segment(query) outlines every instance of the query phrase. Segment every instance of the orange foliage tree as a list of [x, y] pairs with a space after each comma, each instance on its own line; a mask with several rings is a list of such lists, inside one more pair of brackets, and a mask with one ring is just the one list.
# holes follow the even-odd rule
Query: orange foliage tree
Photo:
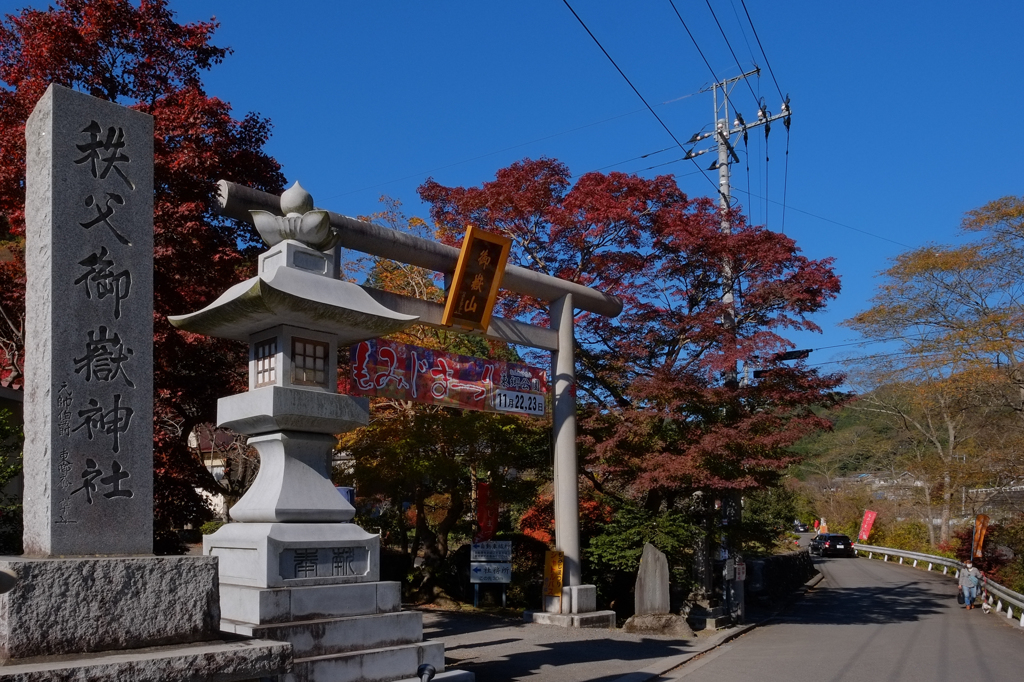
[[1024, 198], [1004, 197], [967, 213], [961, 224], [962, 235], [974, 238], [963, 245], [929, 245], [900, 254], [886, 271], [870, 308], [844, 323], [869, 339], [894, 341], [902, 352], [868, 359], [861, 363], [864, 394], [858, 405], [890, 415], [900, 427], [925, 443], [918, 469], [923, 480], [941, 499], [940, 543], [949, 541], [952, 500], [972, 484], [1004, 485], [1024, 474], [1024, 453], [1019, 446], [1024, 425], [1024, 228]]

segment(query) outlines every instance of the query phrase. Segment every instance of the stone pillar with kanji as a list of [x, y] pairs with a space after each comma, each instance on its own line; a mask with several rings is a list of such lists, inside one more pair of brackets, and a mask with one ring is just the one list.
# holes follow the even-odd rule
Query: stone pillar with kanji
[[3, 679], [180, 680], [184, 669], [192, 679], [266, 679], [285, 671], [291, 662], [291, 645], [257, 640], [225, 646], [219, 627], [217, 559], [211, 557], [153, 556], [153, 411], [154, 122], [152, 116], [52, 83], [26, 122], [26, 304], [24, 498], [24, 557], [0, 557], [0, 569], [14, 576], [12, 588], [0, 597], [0, 675]]

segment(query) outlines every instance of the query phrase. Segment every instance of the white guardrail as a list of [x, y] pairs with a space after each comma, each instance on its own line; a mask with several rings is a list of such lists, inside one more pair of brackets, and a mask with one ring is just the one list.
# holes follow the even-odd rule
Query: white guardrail
[[[855, 543], [854, 547], [858, 554], [863, 553], [869, 558], [879, 555], [883, 561], [889, 561], [890, 557], [898, 558], [901, 565], [907, 560], [912, 560], [912, 566], [916, 568], [921, 564], [927, 564], [927, 570], [931, 571], [936, 567], [941, 566], [944, 575], [949, 575], [952, 568], [952, 577], [957, 577], [964, 564], [954, 559], [897, 549]], [[1024, 629], [1024, 596], [989, 579], [985, 576], [979, 591], [983, 599], [998, 613], [1002, 613], [1004, 609], [1006, 618], [1013, 620], [1015, 615], [1019, 615], [1019, 625]]]

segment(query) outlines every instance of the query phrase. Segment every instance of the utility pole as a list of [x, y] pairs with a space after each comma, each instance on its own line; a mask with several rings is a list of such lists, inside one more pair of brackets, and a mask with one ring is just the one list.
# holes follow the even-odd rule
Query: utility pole
[[[717, 145], [699, 151], [689, 150], [685, 157], [690, 159], [717, 150], [717, 159], [708, 170], [718, 170], [719, 203], [721, 211], [720, 233], [730, 235], [732, 202], [730, 180], [730, 164], [739, 160], [731, 141], [734, 135], [742, 135], [746, 144], [748, 129], [765, 127], [766, 141], [772, 122], [782, 118], [788, 130], [791, 113], [788, 95], [782, 103], [780, 112], [773, 115], [768, 111], [763, 99], [758, 103], [757, 120], [747, 123], [740, 112], [734, 108], [735, 119], [730, 126], [730, 93], [736, 85], [748, 77], [760, 74], [760, 68], [755, 69], [735, 77], [714, 83], [700, 92], [712, 91], [714, 110], [714, 133], [696, 133], [689, 141], [692, 145], [713, 136]], [[721, 501], [722, 525], [727, 527], [722, 539], [724, 600], [727, 614], [732, 617], [736, 611], [741, 622], [745, 614], [742, 581], [736, 581], [736, 560], [741, 559], [734, 549], [735, 529], [742, 517], [741, 495], [730, 491]], [[733, 337], [731, 346], [735, 350], [736, 312], [734, 295], [736, 283], [731, 259], [727, 256], [722, 263], [722, 277], [723, 329]], [[736, 390], [740, 387], [738, 361], [734, 360], [726, 376], [725, 385]], [[708, 564], [701, 568], [707, 577], [711, 575], [710, 555], [704, 551]]]

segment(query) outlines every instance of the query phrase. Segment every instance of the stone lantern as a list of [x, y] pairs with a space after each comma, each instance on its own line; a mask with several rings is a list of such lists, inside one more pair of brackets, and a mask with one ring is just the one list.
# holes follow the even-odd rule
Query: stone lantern
[[[353, 524], [354, 508], [330, 481], [330, 467], [337, 434], [368, 424], [368, 400], [337, 393], [337, 348], [401, 330], [419, 319], [384, 308], [357, 285], [336, 279], [331, 249], [337, 241], [327, 212], [314, 210], [311, 196], [296, 183], [281, 196], [281, 216], [262, 211], [251, 211], [257, 229], [270, 248], [258, 258], [258, 275], [231, 288], [199, 312], [168, 318], [175, 327], [191, 332], [242, 341], [249, 345], [249, 391], [218, 400], [217, 424], [247, 435], [262, 460], [255, 482], [230, 511], [232, 521], [204, 539], [204, 554], [220, 558], [222, 630], [291, 641], [295, 648], [296, 676], [305, 679], [344, 679], [339, 670], [356, 665], [367, 680], [412, 677], [418, 664], [427, 663], [443, 670], [443, 644], [422, 642], [421, 615], [400, 612], [400, 585], [379, 580], [379, 538]], [[359, 625], [352, 617], [370, 618]], [[321, 633], [311, 638], [310, 627]]]

